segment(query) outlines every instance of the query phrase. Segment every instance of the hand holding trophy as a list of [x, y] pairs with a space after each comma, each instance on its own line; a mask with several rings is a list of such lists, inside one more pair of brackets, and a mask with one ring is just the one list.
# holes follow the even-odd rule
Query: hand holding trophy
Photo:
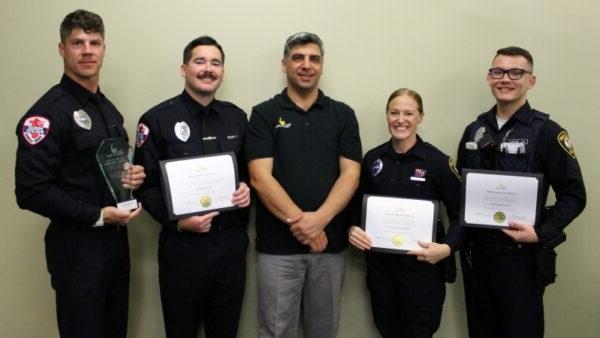
[[137, 200], [132, 197], [132, 191], [129, 187], [124, 187], [122, 182], [124, 175], [131, 175], [131, 166], [133, 150], [123, 138], [107, 138], [102, 141], [96, 153], [96, 159], [118, 208], [127, 211], [136, 209], [138, 206]]

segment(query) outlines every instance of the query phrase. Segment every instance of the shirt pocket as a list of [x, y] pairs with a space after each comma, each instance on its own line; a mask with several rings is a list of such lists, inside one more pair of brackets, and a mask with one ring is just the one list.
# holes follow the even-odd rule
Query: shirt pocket
[[96, 158], [96, 153], [104, 138], [103, 135], [97, 134], [92, 131], [82, 130], [74, 132], [73, 137], [74, 151], [66, 154], [65, 162], [76, 163], [79, 172], [86, 173], [92, 172], [97, 170], [98, 166]]
[[168, 158], [172, 159], [175, 158], [181, 158], [186, 157], [203, 155], [202, 151], [202, 147], [198, 144], [192, 143], [175, 142], [167, 144], [167, 150]]
[[229, 135], [224, 137], [224, 139], [219, 142], [219, 145], [221, 149], [221, 151], [226, 152], [234, 152], [237, 156], [241, 152], [242, 148], [243, 141], [239, 135]]

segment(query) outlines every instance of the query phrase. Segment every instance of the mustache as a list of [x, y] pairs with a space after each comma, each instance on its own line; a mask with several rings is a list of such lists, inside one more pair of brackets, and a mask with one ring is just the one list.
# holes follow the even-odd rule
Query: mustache
[[208, 78], [214, 80], [218, 79], [217, 78], [216, 74], [214, 72], [210, 71], [204, 71], [200, 73], [195, 76], [200, 79], [203, 79]]

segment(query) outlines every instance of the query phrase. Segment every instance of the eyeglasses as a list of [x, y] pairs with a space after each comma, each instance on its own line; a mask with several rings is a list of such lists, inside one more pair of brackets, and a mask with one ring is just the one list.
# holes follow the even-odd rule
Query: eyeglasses
[[496, 68], [492, 68], [487, 71], [489, 71], [489, 75], [494, 79], [502, 79], [506, 73], [507, 74], [508, 74], [509, 79], [513, 80], [517, 80], [522, 78], [522, 77], [525, 73], [532, 74], [532, 72], [522, 69], [518, 68], [514, 68], [508, 69], [506, 70], [498, 67]]

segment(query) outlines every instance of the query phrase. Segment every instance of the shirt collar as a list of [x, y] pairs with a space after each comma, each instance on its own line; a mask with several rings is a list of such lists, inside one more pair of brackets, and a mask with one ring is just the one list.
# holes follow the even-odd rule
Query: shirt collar
[[[294, 109], [303, 112], [305, 111], [303, 110], [299, 107], [292, 101], [287, 93], [287, 87], [282, 90], [281, 95], [280, 104], [282, 108], [287, 109]], [[318, 92], [318, 96], [316, 100], [313, 104], [309, 109], [309, 110], [313, 108], [315, 106], [324, 107], [326, 102], [326, 97], [323, 92], [319, 89]]]
[[[65, 74], [64, 73], [59, 84], [74, 97], [82, 106], [85, 105], [94, 93], [91, 92], [85, 88]], [[103, 95], [100, 91], [99, 86], [96, 94], [103, 99]]]
[[202, 111], [213, 112], [213, 111], [218, 113], [220, 110], [220, 106], [215, 98], [210, 102], [208, 106], [203, 106], [191, 97], [188, 92], [184, 89], [181, 96], [183, 102], [185, 106], [192, 115], [195, 116], [199, 115]]
[[417, 136], [417, 140], [414, 146], [407, 152], [403, 154], [396, 153], [393, 148], [392, 139], [391, 139], [384, 145], [383, 153], [388, 155], [391, 159], [400, 159], [409, 157], [414, 156], [426, 160], [427, 153], [426, 149], [425, 144], [419, 135], [415, 135]]
[[[511, 117], [509, 121], [514, 119], [525, 125], [529, 125], [531, 121], [533, 115], [532, 110], [527, 100]], [[488, 122], [492, 125], [496, 125], [496, 115], [497, 107], [495, 104], [487, 113], [486, 118]]]

